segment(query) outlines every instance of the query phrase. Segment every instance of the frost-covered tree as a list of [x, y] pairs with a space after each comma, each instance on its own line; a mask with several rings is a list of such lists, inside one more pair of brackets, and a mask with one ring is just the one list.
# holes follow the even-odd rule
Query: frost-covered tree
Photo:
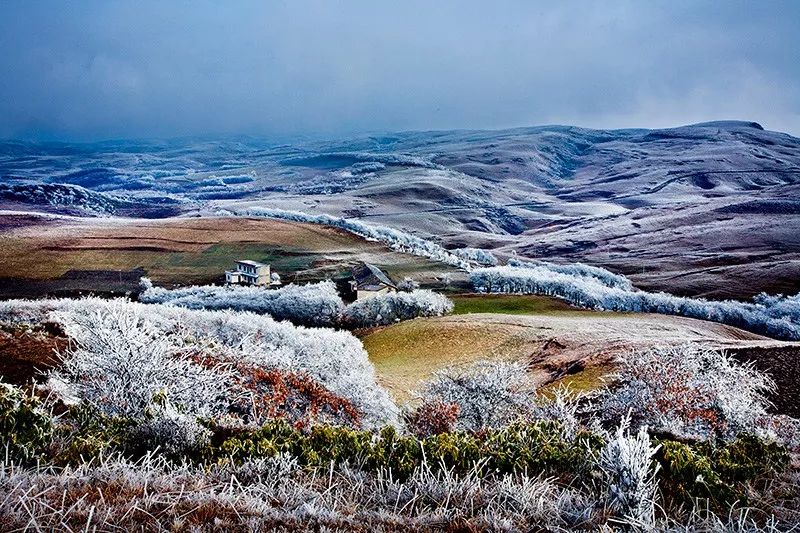
[[277, 320], [288, 320], [299, 325], [332, 327], [336, 325], [344, 304], [339, 296], [334, 283], [327, 281], [313, 284], [299, 285], [291, 285], [278, 289], [272, 289], [256, 286], [194, 286], [172, 290], [155, 287], [146, 277], [139, 283], [143, 290], [139, 296], [139, 301], [146, 303], [158, 303], [175, 305], [192, 309], [231, 309], [241, 311], [249, 311], [262, 314], [268, 314]]
[[498, 428], [529, 415], [535, 393], [527, 375], [527, 368], [520, 363], [501, 361], [481, 361], [468, 368], [449, 368], [435, 373], [423, 387], [421, 394], [423, 402], [440, 402], [458, 407], [457, 428], [473, 431], [489, 428]]
[[232, 391], [230, 387], [230, 375], [224, 367], [206, 368], [197, 364], [152, 322], [146, 318], [142, 308], [116, 303], [88, 313], [65, 310], [57, 313], [56, 318], [64, 327], [72, 343], [62, 355], [63, 363], [55, 376], [74, 384], [81, 398], [108, 414], [142, 419], [156, 396], [163, 396], [164, 400], [183, 412], [206, 416], [224, 413]]
[[356, 301], [345, 308], [342, 317], [342, 323], [348, 327], [357, 328], [385, 325], [400, 321], [418, 317], [441, 316], [452, 312], [453, 304], [449, 299], [442, 295], [429, 290], [414, 290], [410, 292], [395, 292], [378, 295]]
[[397, 285], [398, 290], [405, 292], [411, 292], [419, 289], [420, 285], [417, 281], [409, 277], [405, 277], [402, 281], [400, 281]]
[[581, 267], [577, 272], [563, 268], [555, 268], [549, 265], [505, 266], [473, 270], [469, 277], [477, 292], [519, 294], [537, 294], [562, 298], [574, 305], [592, 309], [628, 312], [644, 312], [676, 315], [718, 322], [760, 333], [776, 338], [790, 340], [800, 339], [800, 297], [785, 298], [761, 296], [752, 303], [733, 301], [711, 301], [699, 298], [686, 298], [663, 293], [651, 293], [622, 287], [620, 282]]

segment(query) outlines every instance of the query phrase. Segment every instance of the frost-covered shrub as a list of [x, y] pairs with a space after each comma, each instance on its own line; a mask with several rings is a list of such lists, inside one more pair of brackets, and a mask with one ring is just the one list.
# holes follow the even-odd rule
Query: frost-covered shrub
[[608, 441], [599, 454], [598, 465], [604, 476], [607, 495], [607, 502], [611, 510], [619, 517], [642, 529], [652, 529], [655, 524], [655, 500], [657, 485], [655, 477], [659, 467], [654, 461], [654, 457], [660, 446], [652, 446], [646, 427], [641, 427], [636, 435], [630, 435], [625, 421], [623, 420], [613, 437]]
[[[361, 424], [368, 428], [397, 423], [398, 410], [386, 390], [378, 385], [373, 367], [360, 341], [347, 331], [298, 327], [286, 322], [277, 322], [270, 317], [247, 312], [194, 310], [174, 306], [86, 298], [78, 300], [3, 301], [7, 315], [0, 318], [14, 317], [17, 306], [25, 311], [27, 322], [37, 324], [47, 321], [63, 322], [76, 332], [77, 338], [85, 340], [95, 347], [76, 345], [73, 350], [88, 352], [76, 362], [74, 373], [63, 376], [64, 390], [69, 390], [82, 389], [84, 377], [89, 390], [101, 391], [110, 385], [93, 370], [109, 362], [102, 355], [110, 345], [119, 355], [129, 351], [144, 362], [144, 367], [155, 376], [168, 374], [166, 383], [155, 377], [133, 396], [139, 406], [174, 379], [183, 379], [182, 365], [189, 365], [189, 377], [194, 376], [198, 366], [202, 372], [233, 371], [232, 367], [242, 363], [269, 371], [275, 369], [307, 376], [332, 393], [350, 402], [358, 412]], [[206, 388], [202, 388], [196, 398], [183, 401], [173, 396], [179, 388], [171, 387], [169, 399], [182, 410], [184, 403], [203, 403]], [[112, 391], [114, 400], [123, 402], [115, 410], [128, 410], [132, 401], [125, 393]], [[114, 356], [112, 365], [124, 378], [127, 364], [124, 355]], [[147, 353], [178, 354], [166, 363], [161, 359], [150, 359]], [[101, 337], [121, 328], [123, 332], [107, 346]], [[227, 396], [224, 405], [239, 401], [234, 396]], [[97, 338], [95, 324], [107, 333]], [[213, 386], [219, 394], [224, 394], [225, 387]], [[179, 367], [176, 372], [166, 370], [176, 363]], [[224, 378], [225, 383], [236, 383], [235, 379]]]
[[422, 389], [422, 397], [424, 401], [436, 401], [458, 406], [457, 428], [473, 431], [501, 427], [529, 414], [534, 393], [527, 377], [527, 368], [519, 363], [501, 361], [497, 362], [481, 361], [466, 369], [451, 368], [435, 373]]
[[766, 410], [769, 404], [764, 395], [774, 387], [770, 377], [756, 370], [751, 364], [741, 364], [719, 351], [701, 346], [686, 345], [678, 347], [657, 347], [647, 350], [632, 352], [621, 359], [620, 385], [605, 395], [600, 411], [606, 416], [623, 416], [629, 412], [635, 423], [680, 436], [701, 439], [716, 438], [730, 439], [743, 432], [754, 432], [767, 416]]
[[273, 368], [307, 375], [333, 393], [350, 401], [360, 413], [362, 423], [366, 428], [397, 423], [398, 410], [388, 393], [378, 385], [374, 369], [360, 341], [349, 332], [324, 329], [296, 327], [288, 323], [276, 322], [268, 316], [242, 312], [224, 311], [197, 311], [165, 306], [153, 306], [158, 308], [158, 314], [165, 319], [164, 329], [175, 328], [183, 337], [211, 339], [227, 358], [268, 369]]
[[416, 290], [420, 288], [419, 283], [411, 278], [407, 277], [400, 281], [397, 285], [398, 290], [405, 292], [411, 292]]
[[556, 268], [551, 265], [536, 265], [522, 267], [506, 266], [478, 269], [470, 273], [470, 279], [476, 291], [488, 293], [537, 294], [562, 298], [574, 305], [593, 309], [626, 312], [640, 312], [668, 314], [718, 322], [774, 337], [779, 339], [794, 340], [800, 339], [800, 321], [796, 318], [800, 312], [800, 300], [796, 297], [787, 298], [761, 296], [752, 303], [733, 301], [711, 301], [699, 298], [679, 297], [664, 293], [652, 293], [628, 289], [606, 276], [595, 276], [585, 271], [585, 266], [573, 272], [568, 267]]
[[197, 418], [180, 412], [163, 396], [155, 401], [149, 408], [145, 418], [132, 430], [130, 439], [135, 447], [140, 449], [144, 452], [158, 450], [170, 457], [177, 459], [203, 450], [210, 443], [211, 431], [198, 423]]
[[349, 220], [324, 214], [316, 215], [293, 211], [261, 207], [252, 207], [232, 213], [235, 215], [263, 217], [326, 225], [339, 228], [365, 238], [382, 242], [397, 251], [425, 257], [451, 265], [469, 271], [469, 263], [435, 243], [396, 229], [386, 227], [369, 225], [356, 220]]
[[212, 415], [225, 412], [228, 400], [231, 395], [230, 376], [223, 368], [207, 369], [195, 363], [143, 313], [143, 307], [117, 303], [90, 312], [62, 311], [56, 313], [56, 318], [64, 327], [71, 340], [70, 346], [62, 356], [63, 363], [56, 375], [74, 384], [80, 397], [107, 414], [135, 418], [143, 417], [157, 395], [163, 395], [165, 399], [182, 411], [196, 415]]
[[451, 312], [453, 308], [453, 304], [449, 299], [442, 295], [429, 290], [415, 290], [411, 292], [393, 292], [374, 296], [357, 301], [347, 306], [342, 315], [342, 321], [345, 326], [356, 328], [378, 326], [418, 317], [441, 316]]
[[482, 249], [466, 247], [452, 250], [453, 253], [462, 259], [471, 263], [481, 266], [496, 266], [498, 262], [497, 258], [490, 252]]
[[344, 305], [336, 290], [335, 285], [329, 281], [304, 285], [291, 285], [278, 289], [272, 289], [256, 286], [195, 286], [171, 290], [155, 287], [144, 277], [141, 284], [143, 290], [138, 297], [140, 302], [168, 304], [194, 309], [230, 309], [240, 311], [249, 311], [261, 314], [268, 314], [277, 320], [288, 320], [298, 325], [317, 326], [335, 326]]
[[415, 408], [405, 415], [405, 428], [419, 438], [424, 438], [430, 436], [449, 432], [453, 431], [458, 420], [459, 406], [453, 403], [446, 403], [436, 399], [429, 399], [422, 402]]
[[572, 441], [576, 438], [581, 425], [578, 416], [580, 406], [581, 396], [560, 385], [548, 395], [538, 395], [531, 409], [530, 417], [535, 420], [558, 422], [562, 430], [562, 438], [566, 441]]

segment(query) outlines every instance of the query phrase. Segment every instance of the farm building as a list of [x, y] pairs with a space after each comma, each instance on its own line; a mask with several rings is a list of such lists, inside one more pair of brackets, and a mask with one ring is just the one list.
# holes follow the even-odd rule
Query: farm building
[[236, 266], [235, 270], [225, 271], [225, 275], [226, 283], [235, 284], [255, 285], [266, 286], [275, 286], [280, 285], [280, 280], [277, 274], [271, 273], [270, 265], [250, 260], [239, 260], [235, 262]]
[[386, 273], [377, 267], [368, 263], [364, 263], [361, 267], [354, 269], [352, 279], [350, 282], [352, 290], [355, 292], [355, 299], [359, 300], [373, 296], [397, 291], [397, 286]]

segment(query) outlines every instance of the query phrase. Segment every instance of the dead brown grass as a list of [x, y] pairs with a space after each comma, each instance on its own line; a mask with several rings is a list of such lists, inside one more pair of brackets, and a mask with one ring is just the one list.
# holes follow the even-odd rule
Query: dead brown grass
[[37, 225], [27, 217], [21, 224], [18, 216], [9, 214], [10, 220], [0, 215], [0, 225], [5, 231], [0, 237], [0, 277], [33, 280], [56, 280], [70, 270], [88, 270], [127, 271], [141, 267], [158, 283], [207, 283], [221, 280], [223, 269], [230, 268], [233, 260], [244, 257], [270, 262], [282, 274], [309, 271], [318, 272], [320, 277], [337, 269], [343, 263], [367, 260], [388, 266], [398, 276], [411, 272], [441, 272], [445, 267], [431, 261], [393, 252], [381, 244], [368, 241], [338, 229], [317, 225], [265, 219], [231, 218], [207, 218], [150, 220], [114, 219], [62, 219], [55, 222], [42, 217]]

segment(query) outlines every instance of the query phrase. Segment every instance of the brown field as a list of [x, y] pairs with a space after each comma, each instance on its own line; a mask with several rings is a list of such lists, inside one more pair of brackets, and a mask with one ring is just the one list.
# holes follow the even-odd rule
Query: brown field
[[432, 280], [446, 269], [443, 265], [423, 259], [393, 252], [380, 243], [370, 242], [338, 229], [315, 225], [264, 219], [234, 218], [188, 218], [157, 220], [48, 218], [36, 216], [0, 215], [0, 296], [31, 296], [61, 291], [95, 290], [104, 292], [134, 290], [139, 276], [145, 275], [162, 285], [222, 282], [224, 270], [231, 268], [234, 260], [244, 258], [270, 263], [285, 281], [322, 279], [360, 261], [368, 261], [380, 265], [396, 278], [412, 275], [424, 282]]

